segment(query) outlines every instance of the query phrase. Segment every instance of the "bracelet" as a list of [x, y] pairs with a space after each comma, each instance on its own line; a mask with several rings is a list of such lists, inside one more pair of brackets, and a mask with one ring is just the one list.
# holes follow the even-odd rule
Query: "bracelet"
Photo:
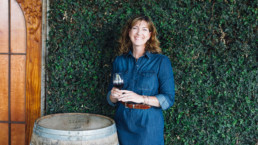
[[[147, 96], [145, 96], [143, 95], [144, 102], [143, 103], [147, 105], [148, 105], [149, 101], [149, 97]], [[146, 100], [147, 98], [147, 102]]]
[[146, 96], [143, 95], [143, 104], [146, 104]]

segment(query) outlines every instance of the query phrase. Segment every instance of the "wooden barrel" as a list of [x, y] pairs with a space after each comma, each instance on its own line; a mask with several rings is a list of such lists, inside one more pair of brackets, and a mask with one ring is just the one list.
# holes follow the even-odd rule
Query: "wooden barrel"
[[116, 129], [114, 120], [110, 118], [101, 115], [82, 113], [64, 113], [62, 114], [58, 114], [48, 115], [40, 118], [36, 120], [34, 125], [33, 132], [31, 140], [30, 145], [54, 145], [52, 144], [59, 145], [118, 145], [118, 141]]

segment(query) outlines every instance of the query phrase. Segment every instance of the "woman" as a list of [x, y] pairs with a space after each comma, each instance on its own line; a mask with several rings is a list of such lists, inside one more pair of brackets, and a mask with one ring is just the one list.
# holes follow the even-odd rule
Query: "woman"
[[164, 125], [164, 121], [162, 111], [168, 109], [173, 105], [175, 92], [174, 87], [174, 79], [170, 60], [165, 56], [161, 54], [161, 49], [159, 46], [159, 42], [156, 36], [157, 34], [155, 26], [149, 17], [145, 16], [137, 16], [130, 20], [129, 20], [122, 32], [122, 35], [120, 39], [120, 51], [121, 55], [114, 60], [112, 74], [117, 73], [122, 73], [124, 80], [124, 87], [120, 90], [114, 87], [112, 81], [110, 83], [108, 96], [107, 94], [107, 99], [110, 105], [117, 106], [115, 117], [119, 141], [120, 145], [164, 145], [164, 139], [163, 135]]

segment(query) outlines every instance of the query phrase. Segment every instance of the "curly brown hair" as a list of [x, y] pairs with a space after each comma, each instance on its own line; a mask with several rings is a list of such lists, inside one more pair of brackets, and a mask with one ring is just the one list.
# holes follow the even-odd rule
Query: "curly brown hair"
[[119, 49], [119, 53], [122, 54], [128, 53], [130, 50], [133, 51], [132, 47], [132, 43], [129, 37], [129, 32], [134, 25], [139, 21], [146, 21], [148, 25], [149, 31], [151, 32], [151, 36], [149, 40], [146, 42], [145, 51], [149, 51], [152, 53], [161, 53], [162, 51], [160, 47], [159, 48], [160, 43], [157, 37], [157, 31], [150, 17], [143, 15], [138, 15], [128, 20], [126, 24], [122, 30], [121, 36], [119, 40], [120, 45]]

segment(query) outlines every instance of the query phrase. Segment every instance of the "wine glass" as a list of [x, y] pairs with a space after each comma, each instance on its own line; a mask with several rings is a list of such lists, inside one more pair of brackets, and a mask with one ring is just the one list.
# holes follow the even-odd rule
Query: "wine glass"
[[123, 77], [121, 73], [114, 73], [113, 76], [113, 86], [121, 90], [123, 88], [124, 82]]

